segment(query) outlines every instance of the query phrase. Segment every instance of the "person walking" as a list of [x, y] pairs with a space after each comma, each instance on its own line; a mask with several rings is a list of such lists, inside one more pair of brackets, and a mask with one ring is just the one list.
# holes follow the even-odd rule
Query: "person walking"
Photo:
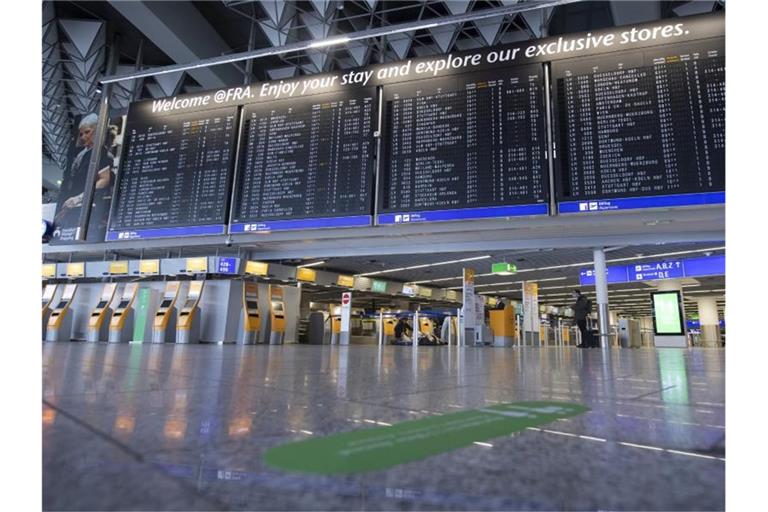
[[577, 289], [573, 291], [572, 296], [575, 301], [573, 307], [575, 320], [581, 335], [581, 343], [576, 347], [581, 348], [587, 348], [598, 347], [590, 333], [587, 330], [587, 317], [591, 312], [592, 303], [588, 298], [581, 294], [581, 290]]

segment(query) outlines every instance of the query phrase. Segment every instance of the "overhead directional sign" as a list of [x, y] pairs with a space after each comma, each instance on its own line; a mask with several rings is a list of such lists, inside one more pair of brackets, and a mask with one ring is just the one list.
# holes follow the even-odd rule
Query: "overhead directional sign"
[[632, 265], [627, 267], [627, 274], [629, 281], [640, 281], [666, 279], [680, 278], [684, 277], [684, 270], [682, 260], [668, 260], [665, 261]]
[[[609, 284], [618, 283], [671, 279], [689, 277], [699, 277], [725, 274], [725, 255], [720, 255], [676, 260], [667, 260], [645, 263], [641, 263], [624, 266], [607, 266], [607, 276]], [[580, 271], [580, 285], [585, 286], [595, 286], [595, 274], [593, 268], [587, 268]]]

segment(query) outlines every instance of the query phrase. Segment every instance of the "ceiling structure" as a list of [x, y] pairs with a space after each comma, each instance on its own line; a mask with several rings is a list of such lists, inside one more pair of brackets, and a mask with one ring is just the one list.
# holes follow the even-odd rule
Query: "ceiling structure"
[[110, 100], [113, 108], [123, 109], [132, 101], [315, 73], [346, 69], [371, 63], [439, 54], [566, 33], [703, 13], [725, 8], [723, 1], [582, 1], [549, 8], [533, 8], [536, 0], [448, 0], [444, 1], [340, 0], [260, 1], [234, 0], [226, 1], [130, 1], [45, 1], [42, 14], [43, 156], [52, 163], [43, 171], [47, 189], [56, 187], [72, 144], [72, 130], [79, 117], [95, 110], [101, 91], [99, 80], [105, 74], [109, 50], [115, 45], [118, 57], [116, 73], [184, 63], [245, 51], [325, 38], [407, 22], [432, 19], [513, 4], [532, 4], [532, 8], [520, 14], [419, 30], [341, 45], [267, 57], [242, 64], [231, 64], [120, 82], [114, 86]]
[[[493, 297], [504, 297], [514, 300], [522, 300], [522, 281], [526, 280], [539, 282], [540, 303], [557, 307], [570, 306], [572, 302], [571, 293], [576, 288], [595, 301], [594, 286], [581, 287], [579, 283], [580, 270], [593, 267], [593, 250], [588, 248], [522, 250], [512, 251], [476, 251], [459, 253], [328, 258], [323, 258], [324, 263], [313, 268], [436, 287], [461, 290], [463, 267], [469, 267], [476, 271], [476, 292]], [[719, 255], [725, 254], [725, 242], [707, 242], [703, 243], [675, 243], [610, 247], [606, 249], [607, 266]], [[658, 282], [609, 284], [609, 299], [612, 311], [640, 316], [650, 315], [649, 293], [655, 289]], [[696, 298], [703, 296], [717, 296], [721, 315], [725, 304], [725, 276], [714, 276], [682, 280], [687, 314], [697, 312]], [[491, 274], [491, 264], [499, 262], [515, 263], [518, 273], [511, 275]], [[283, 263], [296, 265], [309, 260], [284, 260]]]

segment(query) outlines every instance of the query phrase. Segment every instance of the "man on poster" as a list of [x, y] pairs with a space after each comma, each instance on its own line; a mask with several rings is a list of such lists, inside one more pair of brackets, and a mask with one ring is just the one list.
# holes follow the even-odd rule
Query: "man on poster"
[[[77, 147], [82, 147], [71, 163], [68, 175], [64, 177], [59, 197], [59, 204], [54, 221], [56, 231], [53, 237], [62, 240], [74, 240], [74, 233], [78, 226], [80, 211], [82, 206], [83, 194], [91, 158], [98, 117], [94, 112], [82, 118], [78, 127]], [[108, 207], [107, 198], [110, 194], [113, 181], [113, 168], [115, 157], [109, 150], [116, 135], [116, 127], [111, 126], [107, 134], [104, 149], [101, 154], [93, 199], [94, 211], [92, 217], [97, 222], [103, 218], [106, 223], [106, 211], [101, 211]]]

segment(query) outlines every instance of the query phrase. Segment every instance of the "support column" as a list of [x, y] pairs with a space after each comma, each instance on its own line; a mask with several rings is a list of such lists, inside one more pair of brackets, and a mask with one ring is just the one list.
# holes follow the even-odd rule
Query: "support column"
[[607, 286], [607, 270], [605, 258], [605, 254], [603, 248], [595, 248], [593, 252], [595, 278], [596, 296], [597, 300], [600, 338], [601, 347], [605, 350], [609, 349], [610, 334], [608, 289]]
[[701, 335], [700, 338], [702, 346], [707, 347], [721, 347], [721, 337], [716, 297], [711, 296], [709, 297], [701, 297], [697, 300]]

